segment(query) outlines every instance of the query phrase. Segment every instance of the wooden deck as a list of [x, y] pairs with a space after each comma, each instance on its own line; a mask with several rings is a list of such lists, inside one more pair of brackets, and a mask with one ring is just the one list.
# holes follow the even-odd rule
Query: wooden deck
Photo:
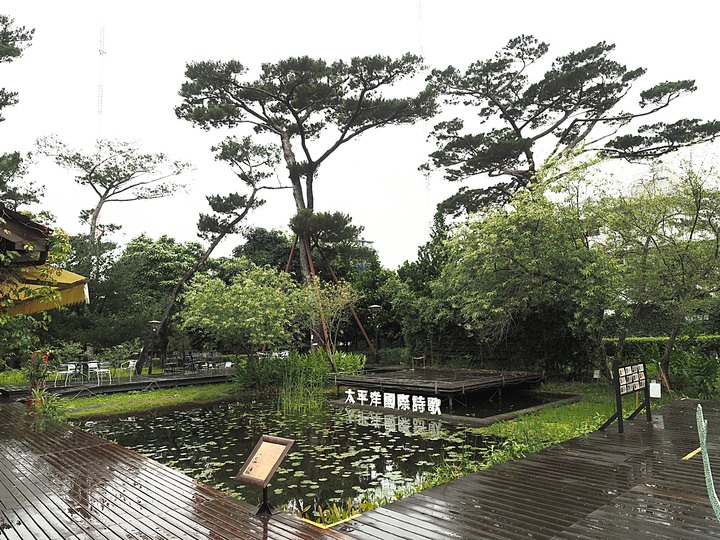
[[[720, 526], [711, 508], [706, 490], [701, 455], [685, 460], [681, 459], [699, 446], [695, 421], [696, 401], [676, 401], [663, 408], [649, 424], [645, 419], [625, 422], [625, 433], [619, 434], [615, 425], [584, 438], [575, 439], [519, 460], [503, 464], [401, 500], [340, 525], [338, 529], [358, 540], [399, 539], [586, 539], [703, 539], [720, 537]], [[716, 479], [720, 476], [720, 402], [704, 402], [703, 407], [709, 426], [710, 455]]]
[[509, 386], [528, 386], [539, 382], [544, 378], [542, 374], [523, 372], [505, 372], [486, 370], [446, 369], [426, 368], [428, 369], [407, 369], [384, 372], [370, 372], [363, 375], [352, 376], [348, 375], [335, 375], [333, 381], [336, 386], [341, 386], [372, 389], [376, 390], [448, 397], [455, 397], [483, 390], [498, 389]]
[[341, 539], [348, 537], [337, 531], [319, 529], [287, 514], [278, 514], [269, 519], [254, 516], [255, 508], [189, 478], [171, 469], [107, 441], [60, 423], [28, 415], [25, 407], [18, 404], [1, 404], [0, 409], [0, 540], [102, 539], [107, 540], [134, 539], [138, 540], [185, 539], [221, 540], [278, 539], [290, 540]]

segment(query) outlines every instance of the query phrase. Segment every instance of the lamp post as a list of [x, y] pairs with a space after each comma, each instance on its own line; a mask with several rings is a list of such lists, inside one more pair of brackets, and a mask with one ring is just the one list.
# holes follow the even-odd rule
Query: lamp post
[[375, 329], [375, 363], [380, 365], [380, 354], [379, 331], [379, 322], [377, 318], [377, 312], [383, 308], [380, 305], [374, 304], [367, 307], [371, 312], [374, 325]]
[[158, 320], [150, 320], [149, 323], [151, 330], [152, 335], [150, 343], [148, 372], [148, 375], [152, 374], [153, 354], [156, 342], [157, 337], [157, 333], [162, 324], [162, 322]]

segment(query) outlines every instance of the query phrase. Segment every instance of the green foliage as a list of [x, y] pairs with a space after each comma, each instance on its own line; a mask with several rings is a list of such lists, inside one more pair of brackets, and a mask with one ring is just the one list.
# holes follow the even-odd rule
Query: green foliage
[[23, 365], [23, 370], [32, 392], [43, 388], [45, 384], [45, 381], [50, 372], [50, 367], [48, 359], [48, 354], [42, 351], [34, 351], [29, 356], [28, 361]]
[[[276, 148], [281, 149], [297, 211], [314, 210], [314, 185], [320, 165], [345, 143], [372, 129], [390, 125], [412, 124], [420, 119], [429, 118], [435, 111], [435, 95], [427, 88], [409, 97], [389, 97], [385, 94], [422, 70], [421, 58], [408, 53], [398, 59], [379, 56], [370, 56], [332, 63], [304, 56], [263, 64], [257, 80], [248, 79], [248, 69], [236, 60], [225, 62], [206, 61], [188, 64], [185, 74], [187, 78], [180, 91], [183, 101], [176, 109], [177, 116], [205, 128], [218, 127], [234, 127], [244, 124], [251, 124], [257, 133], [274, 136]], [[312, 276], [307, 262], [308, 238], [304, 237], [299, 245], [302, 279], [308, 282]]]
[[148, 321], [157, 319], [176, 283], [193, 264], [202, 252], [202, 246], [195, 242], [180, 243], [165, 235], [155, 240], [142, 235], [129, 241], [120, 255], [107, 270], [104, 281], [93, 283], [90, 288], [91, 300], [89, 306], [82, 306], [55, 311], [49, 327], [49, 335], [55, 340], [91, 343], [100, 348], [112, 347], [135, 339], [148, 333]]
[[[33, 36], [34, 30], [28, 30], [24, 27], [18, 27], [14, 26], [14, 20], [5, 15], [0, 15], [0, 63], [4, 63], [11, 62], [20, 57], [27, 46], [29, 46]], [[9, 91], [4, 88], [0, 88], [0, 111], [5, 107], [13, 105], [17, 102], [17, 93]], [[0, 122], [4, 121], [4, 117], [0, 115]]]
[[[278, 270], [284, 270], [289, 258], [292, 242], [282, 231], [276, 230], [271, 231], [260, 227], [250, 227], [242, 232], [246, 242], [233, 249], [233, 256], [238, 258], [243, 257], [251, 261], [258, 266], [269, 266]], [[297, 257], [294, 257], [291, 273], [299, 275]]]
[[[623, 293], [627, 300], [624, 309], [619, 310], [624, 323], [623, 332], [630, 333], [635, 322], [649, 306], [668, 314], [671, 323], [663, 330], [669, 337], [662, 356], [663, 369], [667, 372], [675, 340], [689, 327], [686, 321], [697, 313], [702, 313], [720, 288], [720, 253], [717, 248], [720, 241], [720, 190], [717, 173], [694, 168], [686, 162], [679, 171], [656, 170], [653, 177], [639, 185], [632, 195], [622, 194], [604, 199], [602, 205], [606, 210], [605, 244], [609, 253], [623, 263], [618, 265], [619, 277], [624, 284]], [[622, 353], [622, 342], [617, 346]]]
[[103, 362], [110, 364], [116, 367], [139, 353], [141, 346], [140, 339], [135, 339], [114, 346], [103, 349], [96, 355], [97, 360]]
[[51, 361], [53, 365], [75, 362], [83, 358], [85, 353], [85, 348], [82, 343], [71, 341], [60, 341], [53, 343], [51, 347], [52, 357]]
[[60, 403], [60, 396], [53, 394], [49, 394], [45, 388], [32, 388], [31, 393], [31, 404], [34, 410], [39, 414], [53, 418], [60, 418], [62, 407]]
[[[282, 388], [287, 385], [298, 386], [297, 381], [301, 381], [303, 385], [314, 388], [325, 388], [329, 383], [332, 370], [325, 351], [321, 349], [316, 352], [301, 353], [293, 352], [288, 354], [272, 353], [261, 354], [257, 359], [250, 359], [245, 363], [237, 366], [237, 381], [243, 386], [265, 388]], [[364, 355], [336, 352], [333, 357], [339, 372], [345, 374], [356, 374], [362, 372], [366, 359]]]
[[198, 229], [200, 236], [215, 243], [229, 234], [239, 232], [239, 225], [250, 211], [262, 206], [265, 201], [258, 198], [258, 192], [269, 187], [261, 185], [265, 181], [273, 177], [279, 160], [279, 152], [275, 147], [253, 144], [251, 137], [244, 137], [241, 141], [229, 136], [219, 145], [212, 148], [216, 153], [216, 160], [223, 161], [228, 164], [235, 175], [241, 180], [243, 189], [251, 188], [249, 192], [245, 194], [234, 192], [224, 195], [213, 195], [206, 197], [213, 214], [201, 213], [198, 222]]
[[244, 271], [235, 276], [229, 285], [219, 279], [199, 274], [184, 293], [184, 305], [181, 315], [183, 327], [186, 331], [201, 335], [207, 343], [213, 343], [217, 349], [244, 353], [253, 356], [265, 346], [272, 350], [290, 347], [296, 337], [297, 325], [293, 324], [302, 297], [298, 292], [298, 287], [281, 273], [267, 267], [261, 269], [248, 261], [243, 261]]
[[[616, 262], [603, 251], [595, 249], [591, 237], [596, 234], [599, 216], [589, 215], [571, 191], [565, 200], [551, 199], [546, 193], [547, 185], [539, 183], [513, 196], [510, 205], [495, 208], [474, 218], [458, 231], [448, 243], [449, 259], [440, 278], [433, 285], [434, 297], [444, 300], [461, 313], [465, 328], [488, 345], [502, 345], [527, 336], [526, 344], [531, 347], [538, 342], [534, 330], [541, 327], [543, 350], [525, 350], [525, 360], [530, 368], [536, 359], [543, 359], [544, 366], [532, 366], [556, 374], [581, 374], [587, 362], [585, 355], [568, 356], [568, 350], [578, 349], [572, 341], [588, 341], [601, 328], [603, 311], [617, 303]], [[568, 182], [564, 187], [578, 189], [579, 184]], [[560, 356], [551, 356], [551, 350], [563, 351]], [[549, 340], [549, 331], [557, 337]], [[548, 346], [554, 340], [555, 347]]]
[[13, 152], [0, 155], [0, 202], [12, 210], [17, 210], [19, 206], [39, 202], [39, 199], [43, 192], [42, 188], [36, 186], [31, 182], [25, 182], [21, 185], [20, 183], [25, 177], [27, 173], [27, 157], [23, 157], [19, 152]]
[[313, 368], [307, 370], [307, 365], [300, 366], [295, 364], [294, 358], [287, 358], [292, 365], [281, 370], [283, 378], [282, 382], [278, 389], [277, 404], [278, 410], [286, 415], [302, 416], [319, 414], [323, 410], [326, 400], [326, 381], [318, 376], [318, 371], [315, 366], [328, 366], [326, 359], [315, 359]]
[[38, 333], [42, 326], [42, 321], [31, 316], [22, 314], [14, 316], [10, 316], [0, 313], [0, 356], [6, 365], [12, 368], [19, 368], [24, 361], [30, 356], [31, 352], [37, 348], [39, 343]]
[[680, 391], [689, 397], [703, 399], [718, 399], [720, 395], [720, 357], [718, 357], [717, 350], [711, 352], [705, 351], [700, 345], [687, 348], [675, 348], [670, 367], [670, 375], [674, 389]]
[[411, 350], [407, 347], [401, 347], [397, 348], [384, 348], [381, 350], [382, 362], [386, 364], [399, 365], [410, 365], [411, 361]]
[[338, 350], [334, 355], [337, 368], [339, 373], [354, 375], [359, 374], [363, 371], [367, 360], [365, 355], [359, 354], [339, 352]]
[[356, 305], [360, 296], [353, 286], [343, 281], [336, 283], [322, 281], [316, 277], [309, 286], [302, 288], [304, 299], [298, 306], [298, 312], [303, 330], [311, 331], [321, 327], [322, 321], [321, 312], [324, 318], [330, 343], [331, 350], [335, 350], [341, 329], [350, 320], [350, 306]]
[[307, 209], [300, 209], [296, 215], [291, 218], [289, 226], [294, 233], [300, 238], [307, 238], [316, 266], [316, 274], [327, 281], [333, 281], [337, 278], [350, 280], [359, 270], [372, 267], [377, 261], [377, 255], [372, 248], [368, 247], [360, 237], [364, 227], [352, 225], [352, 219], [349, 215], [338, 212], [317, 212]]
[[106, 140], [97, 141], [95, 151], [88, 153], [73, 149], [56, 138], [49, 137], [39, 141], [38, 145], [41, 152], [53, 158], [56, 164], [68, 170], [77, 172], [75, 180], [79, 185], [89, 187], [97, 197], [97, 201], [92, 209], [82, 211], [79, 218], [90, 227], [86, 237], [88, 258], [85, 263], [91, 270], [90, 277], [99, 281], [103, 278], [104, 262], [108, 255], [108, 246], [115, 246], [107, 243], [106, 236], [120, 228], [116, 225], [102, 225], [98, 219], [105, 204], [111, 202], [125, 202], [154, 199], [170, 196], [182, 186], [174, 178], [189, 169], [190, 164], [182, 162], [169, 160], [165, 154], [159, 153], [155, 154], [143, 153], [134, 143]]
[[334, 503], [328, 503], [324, 508], [318, 505], [316, 508], [306, 507], [297, 512], [298, 517], [310, 520], [316, 523], [327, 525], [336, 524], [344, 520], [348, 519], [361, 513], [361, 509], [350, 496], [347, 500], [340, 504]]

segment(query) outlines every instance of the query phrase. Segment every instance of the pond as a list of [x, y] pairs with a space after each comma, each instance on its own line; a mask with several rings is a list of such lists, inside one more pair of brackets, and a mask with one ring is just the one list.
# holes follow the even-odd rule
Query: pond
[[226, 404], [167, 413], [79, 423], [80, 427], [111, 440], [253, 504], [259, 504], [263, 498], [261, 489], [240, 484], [233, 479], [262, 434], [292, 438], [296, 442], [269, 485], [269, 500], [276, 507], [286, 506], [290, 511], [353, 499], [358, 503], [367, 491], [377, 491], [380, 496], [387, 496], [421, 480], [436, 464], [449, 463], [477, 453], [484, 445], [483, 440], [466, 429], [445, 425], [441, 419], [410, 418], [388, 414], [332, 407], [314, 416], [287, 416], [278, 412], [274, 401], [257, 399], [247, 403]]
[[[559, 399], [554, 396], [539, 396], [529, 392], [519, 391], [507, 391], [503, 394], [494, 389], [493, 391], [477, 392], [469, 395], [463, 400], [456, 400], [453, 404], [452, 414], [462, 416], [484, 418], [517, 411], [536, 406], [550, 403]], [[443, 405], [443, 413], [450, 412], [444, 400]]]

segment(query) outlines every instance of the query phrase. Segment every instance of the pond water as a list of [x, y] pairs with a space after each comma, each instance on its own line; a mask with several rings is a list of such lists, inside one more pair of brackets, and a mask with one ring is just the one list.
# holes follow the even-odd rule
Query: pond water
[[[554, 397], [546, 397], [538, 396], [528, 392], [518, 391], [500, 393], [496, 390], [493, 391], [479, 392], [470, 395], [464, 400], [457, 400], [453, 403], [452, 414], [456, 415], [483, 418], [516, 411], [552, 402], [558, 398]], [[447, 400], [443, 400], [443, 413], [449, 413]]]
[[419, 481], [437, 464], [450, 462], [475, 453], [484, 446], [483, 440], [466, 429], [445, 425], [440, 417], [435, 419], [411, 418], [382, 413], [330, 407], [318, 415], [294, 417], [280, 414], [274, 401], [257, 399], [247, 403], [237, 403], [111, 420], [78, 423], [81, 427], [183, 472], [206, 483], [254, 504], [262, 502], [262, 489], [239, 484], [234, 479], [245, 460], [263, 434], [295, 439], [295, 443], [269, 485], [269, 500], [275, 506], [285, 506], [292, 511], [306, 507], [324, 506], [352, 498], [357, 502], [367, 490], [376, 490], [385, 495]]

